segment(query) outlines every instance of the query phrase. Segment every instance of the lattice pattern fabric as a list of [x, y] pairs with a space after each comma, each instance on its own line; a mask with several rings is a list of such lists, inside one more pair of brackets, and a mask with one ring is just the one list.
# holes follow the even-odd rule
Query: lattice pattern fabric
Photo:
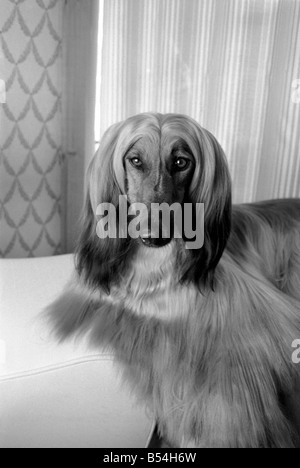
[[62, 24], [63, 0], [0, 0], [0, 36], [2, 44], [0, 78], [6, 90], [2, 90], [2, 99], [7, 101], [0, 105], [0, 257], [20, 257], [53, 255], [61, 252], [61, 175], [62, 117], [61, 106], [62, 84]]

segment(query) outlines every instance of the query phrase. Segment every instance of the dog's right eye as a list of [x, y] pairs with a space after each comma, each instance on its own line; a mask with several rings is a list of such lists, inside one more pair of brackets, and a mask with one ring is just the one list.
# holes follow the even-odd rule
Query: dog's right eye
[[135, 167], [141, 167], [142, 163], [142, 162], [138, 157], [134, 157], [130, 159], [131, 164]]

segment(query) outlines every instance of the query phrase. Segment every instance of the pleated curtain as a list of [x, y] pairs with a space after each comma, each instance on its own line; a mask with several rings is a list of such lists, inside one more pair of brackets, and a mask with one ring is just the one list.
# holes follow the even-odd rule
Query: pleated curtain
[[144, 111], [177, 112], [190, 115], [217, 137], [224, 149], [228, 158], [233, 181], [234, 202], [245, 202], [280, 197], [300, 197], [300, 123], [299, 119], [300, 103], [292, 97], [300, 75], [300, 0], [101, 0], [102, 19], [99, 25], [102, 38], [99, 54], [100, 63], [98, 84], [101, 88], [99, 100], [100, 120], [95, 132], [100, 137], [108, 126], [131, 115]]

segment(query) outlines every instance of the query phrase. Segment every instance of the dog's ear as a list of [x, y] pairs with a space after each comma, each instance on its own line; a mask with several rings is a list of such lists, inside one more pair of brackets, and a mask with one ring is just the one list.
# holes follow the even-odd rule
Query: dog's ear
[[[108, 203], [118, 211], [119, 201], [119, 196], [124, 194], [125, 176], [122, 159], [123, 155], [118, 147], [119, 136], [123, 126], [122, 122], [111, 126], [103, 136], [100, 146], [87, 172], [87, 192], [85, 205], [82, 215], [82, 229], [77, 250], [77, 271], [91, 287], [100, 288], [108, 292], [112, 283], [116, 283], [123, 274], [128, 262], [128, 256], [130, 249], [130, 240], [126, 238], [113, 237], [99, 238], [97, 234], [97, 207], [102, 203]], [[118, 226], [115, 231], [118, 232]]]
[[204, 246], [200, 249], [191, 249], [186, 257], [185, 271], [182, 279], [196, 281], [200, 286], [208, 284], [213, 288], [214, 271], [222, 255], [227, 243], [229, 237], [231, 225], [231, 180], [227, 163], [226, 157], [220, 145], [212, 134], [193, 122], [193, 136], [197, 138], [198, 147], [195, 155], [196, 163], [195, 170], [188, 197], [193, 204], [200, 203], [204, 203]]

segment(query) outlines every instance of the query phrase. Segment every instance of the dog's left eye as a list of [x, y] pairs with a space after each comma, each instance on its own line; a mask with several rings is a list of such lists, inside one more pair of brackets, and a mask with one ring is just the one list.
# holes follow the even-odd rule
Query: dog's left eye
[[131, 164], [136, 167], [140, 167], [142, 165], [142, 161], [137, 157], [134, 157], [130, 159]]
[[187, 168], [190, 162], [188, 159], [181, 157], [179, 157], [175, 159], [174, 163], [175, 169], [179, 170], [183, 170]]

